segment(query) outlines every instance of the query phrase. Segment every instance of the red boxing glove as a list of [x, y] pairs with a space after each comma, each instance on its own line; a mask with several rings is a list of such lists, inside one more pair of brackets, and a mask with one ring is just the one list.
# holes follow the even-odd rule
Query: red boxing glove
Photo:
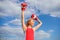
[[36, 20], [38, 20], [37, 16], [35, 19]]
[[37, 20], [38, 20], [37, 16], [34, 14], [32, 14], [31, 17], [32, 19]]
[[25, 11], [27, 6], [26, 2], [24, 2], [20, 5], [22, 6], [21, 9], [23, 11]]
[[27, 6], [26, 2], [24, 2], [20, 5], [23, 7], [26, 7]]
[[23, 11], [25, 11], [26, 8], [24, 7], [20, 9]]

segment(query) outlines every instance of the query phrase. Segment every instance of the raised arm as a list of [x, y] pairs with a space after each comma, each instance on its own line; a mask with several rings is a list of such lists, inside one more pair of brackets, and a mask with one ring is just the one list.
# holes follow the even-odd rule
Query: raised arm
[[25, 31], [26, 27], [24, 20], [24, 11], [22, 11], [22, 16], [21, 14], [22, 19], [21, 19], [23, 31]]
[[38, 25], [33, 28], [35, 32], [40, 26], [41, 28], [42, 23], [41, 20], [38, 19], [37, 22], [38, 20]]
[[21, 5], [21, 9], [22, 11], [21, 15], [21, 19], [23, 31], [27, 30], [26, 29], [26, 26], [24, 20], [24, 12], [26, 8], [27, 5], [24, 1]]

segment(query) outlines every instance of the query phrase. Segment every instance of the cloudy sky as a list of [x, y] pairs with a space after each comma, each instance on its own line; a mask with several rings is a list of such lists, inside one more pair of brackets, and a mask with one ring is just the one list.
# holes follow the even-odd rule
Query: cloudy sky
[[[20, 4], [25, 1], [26, 3], [27, 1], [28, 7], [26, 8], [25, 15], [25, 23], [31, 15], [31, 14], [35, 13], [42, 22], [43, 23], [41, 27], [35, 32], [35, 40], [60, 40], [60, 34], [59, 36], [60, 32], [60, 0], [0, 0], [0, 40], [25, 40], [25, 35], [22, 29], [21, 22], [21, 5]], [[37, 25], [37, 23], [34, 24]]]

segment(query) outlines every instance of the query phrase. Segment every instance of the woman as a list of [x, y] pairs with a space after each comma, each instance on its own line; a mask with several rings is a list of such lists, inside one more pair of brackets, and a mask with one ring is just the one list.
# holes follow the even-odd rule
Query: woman
[[24, 18], [24, 11], [22, 11], [22, 21], [21, 19], [22, 23], [22, 26], [23, 30], [26, 34], [26, 40], [34, 40], [34, 33], [40, 26], [41, 28], [42, 22], [37, 18], [38, 25], [33, 28], [34, 23], [34, 19], [35, 20], [37, 19], [30, 18], [25, 25]]
[[[21, 18], [22, 16], [21, 22], [22, 20], [22, 26], [23, 30], [26, 34], [26, 39], [24, 40], [34, 40], [34, 33], [40, 26], [41, 28], [42, 23], [37, 17], [36, 15], [32, 14], [31, 18], [29, 18], [29, 19], [26, 23], [25, 25], [24, 19], [24, 15], [25, 7], [22, 7], [22, 13]], [[34, 22], [35, 19], [38, 23], [38, 25], [34, 27], [33, 28]]]

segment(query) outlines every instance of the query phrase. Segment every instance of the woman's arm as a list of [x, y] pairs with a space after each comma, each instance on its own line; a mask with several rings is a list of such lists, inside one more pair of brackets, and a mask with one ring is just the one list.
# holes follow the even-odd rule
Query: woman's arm
[[38, 19], [38, 25], [33, 28], [34, 32], [35, 31], [40, 27], [41, 27], [42, 23], [41, 20]]
[[24, 20], [24, 11], [22, 11], [22, 16], [21, 14], [22, 20], [21, 18], [22, 24], [23, 31], [27, 30], [26, 29], [26, 26]]

